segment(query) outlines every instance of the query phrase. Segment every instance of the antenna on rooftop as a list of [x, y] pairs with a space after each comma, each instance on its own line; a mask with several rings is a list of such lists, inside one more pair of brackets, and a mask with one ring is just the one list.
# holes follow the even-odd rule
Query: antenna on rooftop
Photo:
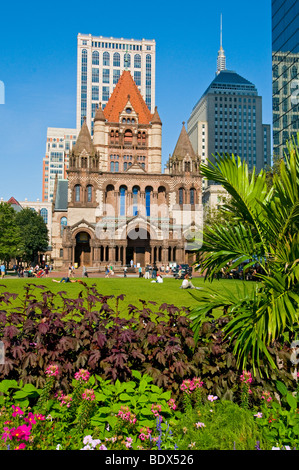
[[226, 57], [223, 49], [222, 42], [222, 35], [223, 37], [222, 28], [222, 14], [221, 12], [220, 21], [220, 48], [218, 52], [217, 65], [217, 69], [216, 74], [218, 75], [221, 71], [226, 69]]

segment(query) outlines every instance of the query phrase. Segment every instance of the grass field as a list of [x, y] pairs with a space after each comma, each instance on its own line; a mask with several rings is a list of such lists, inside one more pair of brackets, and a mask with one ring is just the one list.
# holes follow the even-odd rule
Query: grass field
[[[180, 289], [181, 281], [173, 278], [164, 278], [163, 284], [153, 283], [149, 280], [129, 277], [125, 278], [114, 277], [112, 278], [89, 278], [84, 280], [88, 286], [95, 284], [99, 293], [105, 295], [111, 295], [118, 296], [123, 293], [126, 297], [120, 304], [120, 312], [126, 312], [128, 304], [132, 304], [141, 307], [139, 300], [157, 302], [158, 306], [164, 303], [173, 304], [178, 307], [186, 307], [192, 309], [197, 305], [197, 301], [190, 295], [190, 291], [196, 295], [200, 295], [200, 290], [186, 290]], [[16, 278], [14, 279], [5, 279], [0, 281], [0, 294], [4, 292], [9, 292], [18, 294], [17, 299], [12, 302], [13, 307], [21, 304], [21, 300], [25, 292], [23, 287], [28, 284], [32, 284], [38, 286], [42, 285], [55, 294], [60, 291], [65, 291], [68, 298], [77, 298], [78, 294], [82, 290], [82, 286], [78, 283], [54, 283], [51, 278], [43, 279], [30, 279]], [[237, 293], [237, 286], [241, 287], [243, 281], [233, 280], [216, 280], [212, 283], [205, 282], [203, 278], [192, 278], [193, 285], [197, 287], [211, 287], [218, 290], [225, 291], [228, 289]], [[41, 290], [35, 287], [34, 292], [37, 296], [40, 296]], [[246, 284], [254, 287], [255, 283], [246, 281]], [[113, 301], [109, 304], [113, 306]]]

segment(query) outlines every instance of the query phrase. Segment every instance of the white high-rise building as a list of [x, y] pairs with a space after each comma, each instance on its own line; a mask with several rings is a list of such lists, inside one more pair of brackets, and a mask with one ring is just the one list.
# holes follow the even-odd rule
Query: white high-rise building
[[150, 111], [153, 113], [155, 108], [155, 63], [156, 45], [155, 40], [139, 40], [97, 36], [78, 34], [77, 41], [77, 119], [76, 123], [77, 129], [81, 128], [84, 118], [93, 136], [93, 121], [97, 107], [101, 102], [104, 109], [121, 75], [124, 70], [129, 70]]
[[68, 167], [68, 161], [69, 153], [76, 141], [77, 133], [77, 129], [65, 128], [48, 128], [47, 133], [46, 152], [43, 161], [43, 176], [42, 199], [44, 201], [52, 201], [56, 175], [58, 179], [66, 179], [66, 171]]

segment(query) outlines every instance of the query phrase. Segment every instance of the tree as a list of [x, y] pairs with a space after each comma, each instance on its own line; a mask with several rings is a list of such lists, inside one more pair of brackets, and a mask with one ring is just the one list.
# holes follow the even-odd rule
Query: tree
[[5, 203], [1, 202], [0, 205], [0, 259], [8, 263], [11, 259], [16, 257], [20, 255], [22, 237], [19, 228], [16, 223], [16, 213], [10, 204]]
[[20, 230], [22, 234], [22, 257], [24, 261], [29, 262], [37, 262], [39, 252], [44, 252], [47, 250], [49, 241], [47, 225], [45, 223], [41, 215], [36, 212], [36, 211], [29, 208], [25, 208], [18, 212], [16, 216], [16, 223]]
[[267, 349], [277, 341], [292, 341], [298, 331], [299, 299], [299, 155], [298, 147], [299, 139], [298, 133], [297, 144], [294, 140], [288, 144], [288, 154], [280, 163], [279, 171], [274, 173], [271, 187], [267, 181], [266, 172], [262, 170], [257, 176], [254, 171], [250, 176], [247, 164], [238, 157], [232, 157], [228, 155], [218, 156], [215, 164], [202, 165], [200, 172], [209, 179], [223, 185], [232, 198], [225, 205], [225, 210], [233, 216], [223, 222], [204, 227], [203, 244], [198, 251], [198, 257], [201, 264], [200, 268], [206, 279], [212, 282], [221, 269], [229, 264], [232, 269], [247, 261], [249, 267], [257, 263], [261, 266], [260, 280], [252, 292], [245, 283], [237, 296], [227, 292], [222, 296], [217, 289], [205, 289], [200, 297], [196, 296], [200, 305], [191, 312], [191, 317], [196, 336], [202, 323], [215, 315], [215, 309], [222, 307], [230, 319], [225, 329], [226, 334], [234, 343], [234, 349], [240, 367], [245, 368], [250, 362], [255, 372], [257, 366], [261, 374], [261, 360], [266, 358], [271, 367], [277, 367]]

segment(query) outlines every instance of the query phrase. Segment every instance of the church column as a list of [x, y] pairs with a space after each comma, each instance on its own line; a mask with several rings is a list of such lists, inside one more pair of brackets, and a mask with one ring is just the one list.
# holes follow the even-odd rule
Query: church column
[[115, 252], [116, 248], [114, 244], [109, 246], [109, 259], [108, 261], [112, 263], [115, 263]]
[[146, 206], [145, 195], [145, 191], [140, 191], [139, 211], [139, 212], [142, 217], [146, 217], [146, 209], [145, 204]]

